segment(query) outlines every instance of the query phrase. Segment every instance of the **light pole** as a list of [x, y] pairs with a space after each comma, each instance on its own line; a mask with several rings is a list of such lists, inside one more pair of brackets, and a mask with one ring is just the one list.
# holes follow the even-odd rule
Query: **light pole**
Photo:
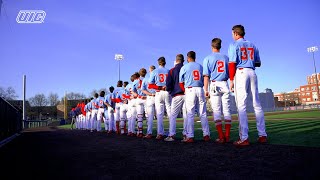
[[119, 76], [119, 81], [120, 79], [120, 61], [124, 59], [123, 55], [121, 54], [115, 54], [115, 60], [119, 61], [118, 62]]
[[318, 47], [316, 46], [311, 47], [307, 48], [307, 51], [311, 53], [312, 53], [313, 57], [314, 64], [314, 68], [316, 79], [316, 83], [317, 97], [317, 101], [319, 101], [319, 88], [317, 75], [316, 66], [314, 54], [317, 50], [318, 52]]

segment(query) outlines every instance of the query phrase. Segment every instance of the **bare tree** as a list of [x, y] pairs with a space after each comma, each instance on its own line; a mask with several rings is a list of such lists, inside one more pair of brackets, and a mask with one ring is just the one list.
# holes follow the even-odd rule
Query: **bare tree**
[[0, 97], [1, 97], [7, 100], [15, 100], [19, 97], [18, 96], [16, 93], [15, 89], [13, 87], [9, 87], [6, 89], [2, 87], [0, 87]]
[[86, 99], [86, 96], [85, 95], [81, 93], [76, 93], [72, 92], [67, 94], [67, 99], [70, 100], [75, 100]]
[[59, 102], [59, 97], [57, 93], [50, 93], [48, 96], [49, 105], [52, 106], [56, 106]]
[[42, 107], [47, 105], [48, 104], [48, 100], [46, 98], [44, 94], [36, 94], [35, 96], [30, 98], [29, 101], [30, 105], [33, 106]]
[[30, 98], [29, 101], [30, 105], [35, 107], [37, 112], [37, 115], [39, 115], [39, 119], [41, 119], [41, 112], [43, 111], [43, 107], [47, 105], [48, 104], [48, 100], [46, 98], [44, 94], [36, 94], [35, 96]]

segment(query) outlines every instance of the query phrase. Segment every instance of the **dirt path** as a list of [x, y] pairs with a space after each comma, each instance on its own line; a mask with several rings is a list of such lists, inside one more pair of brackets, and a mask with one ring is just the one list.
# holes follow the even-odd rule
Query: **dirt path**
[[1, 170], [0, 179], [16, 178], [47, 179], [108, 179], [113, 178], [128, 179], [141, 177], [147, 179], [157, 177], [165, 178], [182, 177], [189, 179], [200, 177], [219, 179], [246, 179], [250, 177], [257, 179], [270, 179], [281, 178], [290, 179], [294, 178], [303, 179], [316, 179], [320, 177], [318, 169], [320, 165], [320, 148], [312, 148], [253, 144], [249, 147], [243, 148], [236, 148], [232, 144], [220, 145], [211, 142], [207, 143], [199, 141], [193, 144], [183, 144], [179, 142], [168, 143], [154, 140], [146, 140], [123, 136], [109, 135], [102, 133], [92, 133], [84, 131], [74, 131], [49, 128], [41, 128], [26, 132], [10, 143], [0, 149]]

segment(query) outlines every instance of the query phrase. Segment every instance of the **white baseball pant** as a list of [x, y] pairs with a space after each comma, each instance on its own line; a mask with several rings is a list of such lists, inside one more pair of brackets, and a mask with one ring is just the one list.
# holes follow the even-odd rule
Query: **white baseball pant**
[[98, 109], [97, 118], [97, 124], [96, 129], [98, 132], [101, 131], [101, 123], [103, 120], [103, 115], [105, 111], [105, 108], [100, 108]]
[[109, 121], [108, 126], [108, 130], [110, 131], [114, 131], [115, 122], [114, 119], [114, 110], [109, 107], [108, 108], [107, 112]]
[[[122, 103], [116, 103], [115, 106], [114, 118], [115, 122], [119, 122], [120, 120], [120, 108]], [[114, 131], [116, 131], [116, 123], [114, 123], [113, 128]]]
[[253, 106], [255, 113], [257, 130], [259, 136], [267, 136], [267, 134], [265, 128], [265, 123], [264, 114], [259, 98], [258, 83], [257, 76], [254, 69], [246, 68], [240, 69], [237, 69], [235, 77], [235, 92], [236, 100], [239, 116], [239, 136], [242, 141], [248, 139], [248, 119], [246, 109], [247, 98], [249, 93], [253, 94], [252, 95], [253, 102]]
[[129, 99], [128, 108], [128, 114], [129, 112], [128, 121], [129, 121], [128, 124], [128, 132], [134, 133], [134, 134], [136, 133], [135, 129], [135, 125], [137, 113], [136, 108], [136, 99], [131, 99], [130, 101]]
[[[213, 112], [214, 121], [221, 120], [221, 113], [223, 109], [223, 115], [225, 120], [231, 120], [230, 105], [230, 92], [229, 87], [227, 81], [216, 81], [210, 83], [210, 97], [211, 105]], [[221, 108], [222, 106], [222, 110]]]
[[185, 120], [187, 119], [186, 116], [185, 99], [185, 95], [177, 95], [172, 98], [171, 109], [171, 115], [169, 118], [169, 136], [175, 136], [176, 132], [176, 120], [181, 110], [182, 110], [184, 121], [184, 125], [183, 135], [186, 135], [185, 128], [185, 124], [186, 126]]
[[96, 124], [97, 119], [98, 109], [94, 109], [92, 110], [91, 119], [91, 123], [92, 127], [91, 125], [91, 130], [92, 130], [96, 129], [97, 123]]
[[91, 112], [89, 111], [88, 111], [86, 113], [86, 128], [88, 131], [91, 127], [90, 126]]
[[185, 135], [189, 138], [193, 138], [194, 136], [194, 124], [195, 108], [195, 104], [199, 102], [199, 115], [201, 123], [203, 134], [203, 136], [210, 136], [208, 121], [206, 113], [206, 103], [205, 98], [204, 91], [202, 87], [189, 87], [185, 89], [185, 97], [187, 113], [187, 126], [186, 124], [187, 130], [187, 135]]
[[126, 130], [125, 123], [127, 120], [128, 104], [123, 103], [120, 108], [120, 132], [121, 134], [125, 133], [125, 128]]
[[155, 107], [157, 115], [157, 134], [160, 135], [164, 135], [164, 127], [163, 123], [164, 113], [164, 108], [166, 108], [167, 114], [169, 118], [171, 115], [171, 97], [170, 97], [168, 92], [166, 91], [162, 91], [162, 90], [158, 92], [156, 92], [155, 97]]
[[138, 98], [136, 99], [136, 103], [137, 119], [137, 124], [138, 134], [143, 134], [143, 120], [144, 108], [146, 101], [146, 97], [142, 98]]
[[148, 119], [147, 117], [147, 134], [148, 134], [152, 135], [153, 127], [153, 122], [155, 107], [155, 97], [153, 96], [147, 96], [146, 105]]

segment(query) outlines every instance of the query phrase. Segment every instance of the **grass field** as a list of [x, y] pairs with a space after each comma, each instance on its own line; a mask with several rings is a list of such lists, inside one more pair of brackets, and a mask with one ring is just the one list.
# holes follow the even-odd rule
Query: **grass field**
[[[302, 111], [266, 113], [266, 128], [268, 135], [268, 139], [270, 144], [299, 146], [320, 147], [320, 110], [313, 110], [311, 111]], [[256, 125], [255, 121], [249, 121], [249, 137], [252, 143], [256, 142], [257, 134]], [[238, 136], [238, 124], [237, 120], [232, 122], [231, 136], [231, 140], [237, 140]], [[201, 126], [200, 122], [195, 122], [195, 136], [196, 140], [202, 140], [202, 133]], [[215, 139], [217, 136], [212, 117], [209, 117], [209, 122], [211, 134], [212, 139]], [[181, 135], [183, 125], [180, 121], [177, 124], [177, 138], [182, 138], [182, 133]], [[166, 119], [164, 122], [165, 127], [165, 131], [168, 131], [169, 124]], [[69, 129], [71, 125], [64, 125], [58, 127]], [[154, 120], [154, 128], [153, 133], [156, 134], [156, 120]], [[144, 120], [144, 128], [146, 126]]]

